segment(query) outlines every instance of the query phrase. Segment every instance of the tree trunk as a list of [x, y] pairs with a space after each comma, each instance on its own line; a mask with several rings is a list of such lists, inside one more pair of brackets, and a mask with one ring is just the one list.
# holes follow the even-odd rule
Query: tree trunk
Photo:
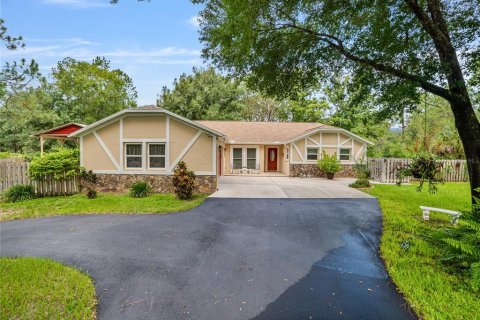
[[[460, 138], [462, 142], [466, 158], [470, 182], [471, 192], [472, 197], [475, 197], [480, 199], [480, 125], [469, 99], [467, 101], [463, 100], [454, 100], [449, 102], [454, 115], [456, 127], [459, 133]], [[474, 199], [472, 198], [472, 203], [474, 203]]]

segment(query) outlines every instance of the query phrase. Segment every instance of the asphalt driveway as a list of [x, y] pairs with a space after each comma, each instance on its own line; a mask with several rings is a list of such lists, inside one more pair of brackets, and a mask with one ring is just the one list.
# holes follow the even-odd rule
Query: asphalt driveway
[[94, 279], [99, 301], [98, 313], [99, 319], [354, 319], [413, 319], [404, 301], [391, 283], [377, 254], [381, 225], [381, 216], [376, 199], [234, 199], [208, 198], [204, 204], [188, 212], [164, 215], [131, 215], [65, 216], [6, 222], [0, 224], [1, 256], [36, 256], [49, 257], [89, 272]]

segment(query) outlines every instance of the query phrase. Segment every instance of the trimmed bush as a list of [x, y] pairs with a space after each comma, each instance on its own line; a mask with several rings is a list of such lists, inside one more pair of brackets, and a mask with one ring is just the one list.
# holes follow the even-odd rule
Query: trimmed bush
[[354, 182], [349, 185], [350, 187], [355, 188], [366, 188], [371, 187], [371, 186], [368, 179], [361, 179], [359, 178]]
[[16, 202], [28, 200], [33, 199], [36, 197], [34, 187], [30, 185], [17, 185], [8, 189], [4, 194], [5, 200], [8, 202]]
[[74, 176], [79, 173], [80, 168], [79, 153], [79, 149], [72, 149], [60, 148], [58, 150], [44, 154], [44, 156], [38, 156], [33, 158], [30, 163], [29, 174], [34, 179], [40, 179], [49, 174], [53, 175], [54, 179], [61, 179], [65, 177], [69, 177]]
[[145, 181], [137, 181], [131, 185], [129, 189], [130, 191], [129, 195], [132, 197], [137, 198], [142, 198], [148, 196], [151, 192], [151, 186]]
[[174, 170], [174, 174], [172, 178], [175, 193], [178, 199], [189, 199], [192, 197], [195, 183], [195, 176], [193, 171], [188, 170], [185, 162], [181, 161], [177, 164]]

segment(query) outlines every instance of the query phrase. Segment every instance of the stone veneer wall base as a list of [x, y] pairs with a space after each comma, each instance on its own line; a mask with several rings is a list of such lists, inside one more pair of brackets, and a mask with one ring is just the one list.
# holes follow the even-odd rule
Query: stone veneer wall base
[[[317, 177], [326, 177], [326, 174], [320, 170], [316, 164], [290, 164], [290, 168], [289, 175], [291, 177], [300, 177], [304, 178]], [[342, 164], [342, 169], [334, 175], [335, 177], [344, 178], [349, 177], [353, 178], [356, 177], [353, 169], [353, 165]]]
[[[128, 189], [134, 182], [142, 180], [147, 182], [151, 185], [153, 193], [173, 193], [174, 191], [172, 181], [171, 182], [172, 176], [164, 175], [113, 174], [97, 174], [97, 179], [96, 190], [100, 192], [118, 192], [123, 193], [128, 191]], [[216, 191], [217, 187], [217, 177], [212, 175], [203, 176], [196, 176], [194, 193], [210, 194]]]

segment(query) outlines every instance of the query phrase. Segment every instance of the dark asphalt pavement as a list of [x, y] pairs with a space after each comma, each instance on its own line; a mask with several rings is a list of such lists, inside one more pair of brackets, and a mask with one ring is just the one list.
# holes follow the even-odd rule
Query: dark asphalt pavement
[[295, 319], [415, 319], [389, 279], [377, 253], [381, 228], [381, 214], [376, 199], [237, 199], [209, 198], [200, 206], [188, 212], [163, 215], [116, 215], [64, 216], [6, 222], [0, 224], [0, 252], [2, 256], [30, 256], [49, 257], [88, 272], [94, 279], [99, 302], [98, 319], [260, 319], [264, 320]]

